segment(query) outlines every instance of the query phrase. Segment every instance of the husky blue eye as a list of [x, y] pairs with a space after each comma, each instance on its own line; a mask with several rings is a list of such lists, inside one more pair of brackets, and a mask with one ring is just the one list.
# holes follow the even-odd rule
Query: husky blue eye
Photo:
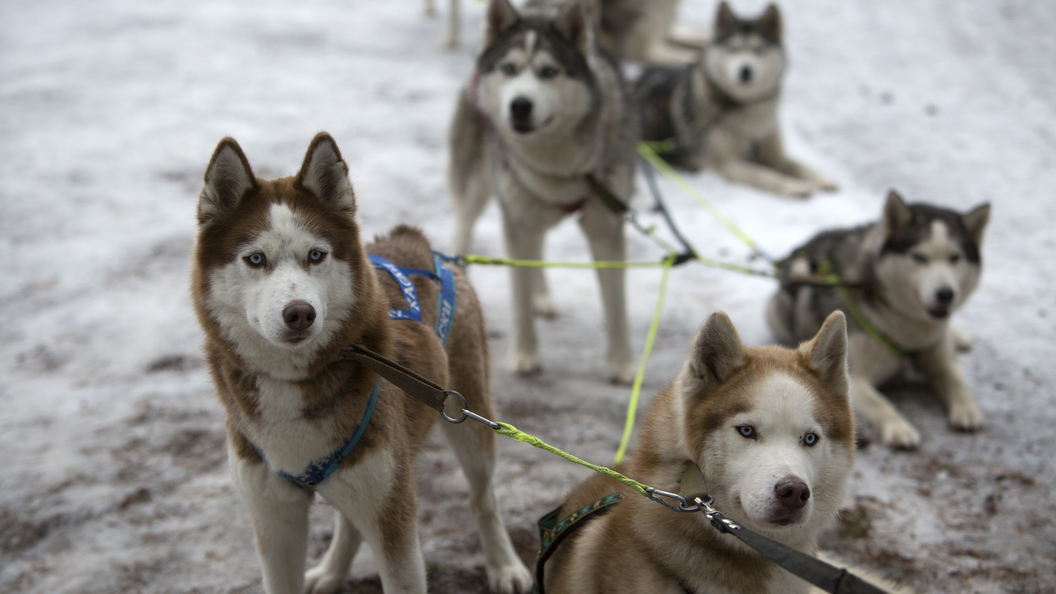
[[500, 66], [500, 70], [503, 74], [511, 76], [515, 74], [517, 70], [515, 64], [507, 63]]
[[250, 265], [254, 267], [259, 267], [264, 265], [266, 261], [264, 254], [257, 252], [245, 257], [245, 261]]
[[738, 432], [742, 437], [750, 439], [756, 437], [755, 429], [753, 426], [747, 425], [736, 427]]
[[547, 79], [551, 79], [555, 77], [559, 74], [559, 71], [555, 68], [551, 66], [544, 66], [540, 71], [540, 77]]
[[913, 261], [919, 264], [925, 264], [928, 262], [927, 258], [923, 255], [915, 252], [912, 256]]
[[803, 440], [805, 445], [809, 447], [810, 446], [814, 446], [818, 441], [819, 437], [814, 433], [809, 433], [804, 436]]
[[326, 253], [319, 250], [311, 250], [308, 256], [310, 262], [317, 263], [322, 261], [326, 254]]

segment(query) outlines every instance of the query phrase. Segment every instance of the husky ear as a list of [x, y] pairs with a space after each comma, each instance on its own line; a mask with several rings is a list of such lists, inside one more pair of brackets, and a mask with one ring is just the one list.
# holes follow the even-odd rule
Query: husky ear
[[213, 219], [223, 217], [234, 209], [246, 192], [258, 188], [258, 185], [247, 160], [239, 145], [233, 138], [225, 137], [217, 146], [204, 174], [204, 185], [200, 193], [198, 209], [198, 224], [203, 224]]
[[720, 39], [734, 32], [737, 28], [739, 22], [726, 0], [723, 0], [718, 7], [715, 22], [715, 38]]
[[983, 234], [989, 219], [990, 211], [990, 207], [989, 203], [985, 203], [961, 217], [962, 222], [977, 246], [981, 245]]
[[306, 190], [332, 207], [350, 212], [354, 211], [355, 206], [353, 189], [348, 178], [348, 169], [340, 154], [336, 143], [330, 135], [325, 132], [320, 132], [315, 137], [309, 147], [303, 163], [295, 181], [295, 187]]
[[485, 32], [483, 39], [483, 46], [488, 47], [497, 39], [500, 34], [519, 20], [519, 16], [508, 0], [491, 0], [488, 6], [486, 18]]
[[884, 235], [889, 237], [900, 228], [909, 223], [912, 218], [912, 214], [902, 198], [895, 189], [889, 191], [884, 208], [882, 220], [884, 231]]
[[840, 311], [834, 311], [827, 318], [816, 336], [811, 341], [801, 344], [798, 351], [806, 357], [810, 364], [820, 375], [824, 384], [838, 394], [849, 395], [849, 383], [847, 357], [847, 339], [846, 320], [844, 314]]
[[573, 2], [553, 22], [554, 28], [584, 56], [589, 56], [593, 42], [593, 31], [583, 6], [580, 2]]
[[770, 3], [759, 20], [759, 28], [760, 32], [763, 37], [776, 43], [781, 41], [782, 31], [782, 24], [780, 11], [775, 4]]
[[698, 330], [692, 342], [687, 363], [688, 369], [699, 388], [709, 389], [717, 387], [728, 379], [744, 362], [743, 347], [733, 323], [727, 315], [721, 311], [715, 311], [709, 315]]

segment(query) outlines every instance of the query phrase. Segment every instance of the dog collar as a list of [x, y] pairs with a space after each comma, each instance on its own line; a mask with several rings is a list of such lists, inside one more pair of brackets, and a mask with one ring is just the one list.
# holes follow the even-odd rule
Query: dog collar
[[[366, 429], [375, 406], [380, 387], [380, 379], [375, 385], [369, 399], [362, 419], [344, 445], [326, 457], [311, 461], [306, 469], [300, 475], [291, 475], [280, 470], [271, 469], [279, 476], [305, 488], [313, 488], [333, 473], [339, 466], [344, 457], [353, 451]], [[255, 444], [251, 444], [254, 448], [264, 463], [271, 467], [264, 454]]]
[[408, 275], [419, 275], [440, 282], [439, 311], [435, 332], [445, 346], [449, 336], [456, 305], [456, 295], [453, 274], [441, 261], [440, 257], [434, 253], [434, 272], [406, 267], [399, 267], [382, 257], [375, 255], [367, 255], [375, 269], [383, 270], [389, 273], [397, 283], [407, 304], [407, 309], [393, 308], [389, 310], [389, 318], [399, 320], [422, 321], [422, 312], [416, 289]]

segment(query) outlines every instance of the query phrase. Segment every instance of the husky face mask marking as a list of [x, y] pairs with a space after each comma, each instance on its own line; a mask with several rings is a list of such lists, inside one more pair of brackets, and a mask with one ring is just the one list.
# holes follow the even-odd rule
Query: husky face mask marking
[[908, 316], [928, 321], [943, 321], [961, 306], [978, 285], [980, 269], [979, 243], [988, 218], [989, 206], [984, 206], [962, 216], [952, 212], [920, 204], [906, 205], [898, 193], [890, 192], [880, 228], [884, 236], [876, 271], [879, 281], [888, 288], [891, 305]]
[[[548, 128], [563, 130], [575, 126], [598, 100], [592, 92], [593, 82], [588, 62], [592, 45], [591, 32], [578, 5], [573, 5], [552, 23], [530, 16], [522, 18], [513, 13], [505, 19], [496, 16], [489, 19], [489, 31], [485, 36], [494, 39], [494, 44], [486, 50], [479, 63], [480, 80], [478, 89], [480, 106], [486, 113], [500, 115], [497, 125], [504, 134], [526, 135]], [[505, 2], [492, 2], [490, 13], [509, 8]]]
[[[698, 462], [718, 508], [725, 509], [759, 529], [777, 533], [810, 524], [818, 504], [829, 514], [839, 505], [843, 490], [841, 485], [853, 454], [846, 362], [846, 329], [842, 314], [832, 316], [815, 338], [794, 353], [803, 368], [810, 369], [817, 375], [791, 374], [775, 367], [758, 365], [759, 359], [743, 348], [728, 318], [711, 315], [698, 333], [687, 369], [694, 373], [679, 378], [687, 413], [687, 441], [699, 444]], [[691, 437], [701, 431], [703, 439]]]
[[720, 6], [716, 22], [715, 40], [710, 44], [705, 52], [704, 70], [713, 83], [735, 101], [747, 103], [765, 98], [777, 92], [785, 66], [785, 56], [781, 43], [780, 15], [775, 5], [770, 5], [760, 18], [752, 20], [744, 20], [735, 16], [724, 1]]
[[340, 303], [351, 285], [351, 276], [348, 267], [330, 257], [331, 243], [324, 237], [312, 233], [286, 204], [273, 204], [270, 209], [267, 228], [240, 249], [236, 260], [212, 274], [213, 287], [219, 289], [214, 297], [218, 305], [242, 309], [248, 325], [275, 346], [294, 349], [309, 345], [327, 328], [329, 303]]
[[355, 290], [351, 264], [354, 244], [358, 239], [354, 223], [354, 200], [345, 167], [329, 144], [321, 143], [310, 151], [299, 175], [262, 184], [256, 180], [241, 150], [233, 141], [220, 143], [209, 167], [199, 203], [198, 287], [203, 311], [248, 366], [292, 378], [300, 377], [313, 354], [337, 336], [355, 304]]

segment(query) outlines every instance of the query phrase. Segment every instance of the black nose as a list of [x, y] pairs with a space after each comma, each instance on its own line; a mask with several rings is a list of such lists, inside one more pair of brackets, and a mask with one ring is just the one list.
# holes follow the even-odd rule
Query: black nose
[[953, 300], [955, 295], [953, 289], [946, 287], [944, 287], [937, 290], [935, 295], [936, 299], [939, 304], [946, 305], [950, 304]]
[[742, 83], [747, 83], [751, 82], [752, 77], [753, 73], [750, 67], [743, 65], [739, 73], [739, 78]]
[[303, 330], [309, 327], [313, 324], [316, 317], [316, 313], [313, 307], [309, 303], [299, 300], [288, 303], [283, 311], [283, 316], [285, 323], [290, 330]]
[[781, 480], [775, 487], [775, 494], [781, 504], [789, 510], [794, 511], [803, 508], [810, 496], [810, 492], [809, 487], [800, 479], [791, 477]]
[[523, 121], [530, 118], [533, 106], [532, 101], [525, 97], [516, 97], [510, 104], [511, 113], [514, 119]]

